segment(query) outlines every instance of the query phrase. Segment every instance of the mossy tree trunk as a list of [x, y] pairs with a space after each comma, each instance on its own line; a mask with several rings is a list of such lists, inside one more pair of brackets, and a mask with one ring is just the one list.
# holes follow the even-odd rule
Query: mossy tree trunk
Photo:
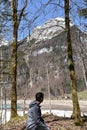
[[17, 97], [16, 84], [17, 70], [17, 43], [18, 31], [18, 27], [17, 12], [17, 6], [18, 4], [16, 0], [12, 0], [11, 2], [12, 14], [13, 28], [13, 39], [12, 48], [11, 63], [11, 81], [12, 85], [11, 92], [11, 118], [18, 116], [17, 115]]
[[75, 123], [78, 125], [82, 125], [83, 121], [82, 123], [81, 113], [78, 100], [77, 90], [77, 86], [76, 79], [75, 70], [73, 58], [72, 45], [71, 38], [70, 29], [70, 25], [69, 12], [69, 8], [70, 8], [69, 4], [69, 0], [65, 0], [65, 27], [66, 31], [65, 29], [66, 33], [66, 35], [68, 50], [67, 48], [68, 54], [68, 61], [70, 73], [71, 82], [72, 94], [73, 109], [72, 118], [75, 119]]
[[12, 83], [11, 92], [11, 119], [16, 117], [17, 115], [17, 91], [16, 86], [17, 82], [16, 84], [17, 81], [16, 79], [17, 77], [17, 47], [18, 33], [18, 29], [21, 19], [23, 15], [23, 13], [27, 5], [27, 0], [25, 0], [25, 2], [24, 6], [20, 12], [19, 16], [18, 13], [18, 0], [11, 0], [11, 4], [12, 14], [13, 28], [13, 39], [12, 48], [11, 63], [11, 85]]

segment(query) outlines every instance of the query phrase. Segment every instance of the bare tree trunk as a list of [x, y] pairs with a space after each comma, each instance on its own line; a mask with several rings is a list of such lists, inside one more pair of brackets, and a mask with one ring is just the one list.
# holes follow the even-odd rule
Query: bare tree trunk
[[4, 118], [6, 124], [7, 121], [7, 116], [6, 118], [7, 110], [6, 105], [7, 107], [6, 98], [6, 88], [4, 83], [4, 87], [5, 93], [4, 94], [4, 98], [5, 110], [5, 117]]
[[1, 119], [0, 123], [2, 123], [3, 117], [3, 86], [2, 88], [3, 81], [2, 68], [3, 64], [2, 63], [2, 49], [0, 49], [0, 59], [1, 57], [0, 61], [1, 59], [0, 64], [1, 69], [0, 80], [0, 104], [1, 106], [0, 111], [1, 109], [0, 116], [0, 121]]
[[11, 4], [12, 14], [13, 28], [13, 39], [12, 48], [11, 63], [11, 81], [12, 85], [11, 92], [11, 119], [17, 116], [17, 91], [16, 87], [17, 83], [16, 84], [17, 80], [16, 82], [17, 72], [17, 47], [18, 33], [18, 28], [20, 24], [22, 16], [23, 16], [23, 13], [27, 5], [28, 0], [25, 0], [24, 6], [23, 7], [20, 12], [20, 14], [18, 14], [18, 0], [11, 0]]
[[49, 64], [47, 64], [47, 69], [46, 67], [47, 71], [47, 75], [48, 87], [48, 91], [49, 101], [49, 105], [50, 115], [51, 113], [51, 101], [50, 88], [50, 83], [49, 78], [50, 80], [49, 72], [49, 68], [48, 70]]
[[17, 0], [12, 0], [11, 3], [12, 13], [13, 27], [13, 38], [12, 49], [11, 64], [11, 81], [12, 85], [11, 92], [11, 118], [13, 118], [17, 116], [17, 99], [16, 84], [17, 70], [17, 43], [18, 29], [18, 24], [17, 20], [18, 22], [17, 15], [17, 3], [18, 5]]
[[[84, 44], [83, 46], [81, 43], [80, 47], [80, 51], [81, 62], [82, 60], [81, 64], [83, 72], [84, 81], [85, 85], [85, 89], [87, 89], [87, 75], [85, 62], [83, 55], [81, 55], [82, 54], [84, 54], [83, 49]], [[80, 37], [80, 31], [79, 34], [79, 40], [81, 40]], [[85, 47], [84, 46], [84, 48], [85, 48]], [[86, 55], [85, 56], [86, 58]]]
[[72, 91], [72, 95], [73, 109], [72, 118], [76, 119], [75, 120], [75, 124], [78, 125], [82, 125], [83, 122], [82, 121], [80, 109], [78, 100], [77, 89], [76, 77], [75, 72], [74, 64], [73, 57], [72, 46], [71, 37], [70, 30], [70, 26], [69, 11], [69, 7], [70, 9], [69, 4], [69, 0], [65, 0], [65, 21], [66, 35], [67, 40], [68, 50], [67, 49], [68, 53], [68, 61], [69, 65], [70, 75], [72, 86], [71, 85]]

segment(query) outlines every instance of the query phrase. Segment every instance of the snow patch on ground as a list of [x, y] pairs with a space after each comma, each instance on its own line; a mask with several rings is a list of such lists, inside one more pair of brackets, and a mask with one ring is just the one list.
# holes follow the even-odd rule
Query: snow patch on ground
[[[52, 110], [46, 109], [48, 110], [42, 110], [42, 114], [49, 113], [50, 115], [50, 112], [55, 115], [62, 117], [71, 117], [72, 111], [58, 110]], [[6, 120], [5, 117], [5, 110], [3, 110], [2, 117], [2, 123], [5, 123], [5, 120], [7, 123], [10, 119], [10, 110], [7, 110], [6, 115]], [[23, 111], [22, 110], [18, 110], [18, 114], [19, 116], [23, 116]], [[84, 114], [87, 116], [87, 113], [83, 113], [81, 113], [82, 117], [83, 115]], [[25, 113], [26, 115], [28, 111], [25, 111]]]

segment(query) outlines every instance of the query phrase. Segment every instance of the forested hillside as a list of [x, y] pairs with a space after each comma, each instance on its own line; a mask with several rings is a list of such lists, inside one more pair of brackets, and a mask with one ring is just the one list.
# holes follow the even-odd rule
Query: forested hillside
[[[24, 39], [18, 43], [18, 57], [17, 78], [18, 99], [23, 97], [23, 95], [28, 98], [32, 96], [36, 91], [40, 91], [44, 92], [47, 97], [48, 95], [48, 89], [49, 87], [50, 91], [52, 97], [57, 97], [64, 94], [65, 93], [71, 93], [70, 84], [70, 79], [68, 67], [67, 58], [67, 50], [66, 37], [64, 29], [64, 24], [62, 19], [61, 21], [58, 19], [54, 19], [45, 23], [42, 27], [36, 28], [30, 36]], [[73, 56], [75, 65], [77, 81], [78, 85], [78, 91], [84, 90], [87, 89], [85, 83], [87, 76], [87, 34], [84, 34], [86, 33], [80, 31], [75, 25], [71, 25], [71, 32], [73, 51]], [[4, 74], [3, 79], [5, 82], [5, 88], [7, 92], [7, 97], [9, 97], [10, 81], [9, 75], [10, 65], [9, 67], [11, 52], [11, 44], [8, 44], [10, 45], [0, 47], [2, 51], [2, 59], [4, 59], [4, 61], [2, 65], [3, 67], [2, 73]], [[56, 21], [58, 22], [59, 20], [59, 25], [63, 26], [61, 27], [63, 28], [57, 28], [56, 25]], [[5, 61], [7, 60], [8, 62]]]

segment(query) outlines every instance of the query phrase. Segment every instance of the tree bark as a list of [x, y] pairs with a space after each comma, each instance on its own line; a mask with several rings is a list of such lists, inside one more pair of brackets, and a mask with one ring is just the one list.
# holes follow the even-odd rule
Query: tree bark
[[28, 0], [25, 0], [24, 6], [23, 7], [20, 12], [20, 14], [18, 14], [18, 0], [11, 0], [12, 17], [13, 25], [13, 39], [12, 48], [11, 63], [11, 82], [12, 86], [11, 91], [11, 119], [16, 117], [18, 115], [17, 112], [17, 91], [16, 87], [17, 83], [15, 82], [17, 82], [16, 77], [17, 79], [17, 48], [18, 34], [18, 28], [20, 24], [21, 20], [21, 18], [22, 18], [24, 14], [23, 14], [25, 9], [27, 5]]
[[75, 119], [75, 124], [78, 125], [82, 125], [83, 121], [82, 123], [81, 113], [78, 100], [77, 90], [77, 86], [76, 79], [75, 70], [73, 58], [72, 46], [71, 35], [70, 30], [70, 26], [69, 11], [69, 7], [70, 9], [69, 4], [69, 0], [65, 0], [65, 25], [66, 37], [68, 49], [67, 48], [68, 54], [68, 62], [70, 73], [71, 83], [72, 95], [73, 109], [72, 118]]
[[13, 118], [17, 116], [17, 97], [16, 84], [17, 70], [17, 43], [18, 29], [18, 24], [17, 20], [18, 22], [17, 15], [17, 3], [18, 5], [17, 0], [12, 0], [11, 3], [12, 13], [13, 27], [13, 39], [12, 48], [11, 63], [11, 81], [12, 85], [11, 92], [11, 118]]

